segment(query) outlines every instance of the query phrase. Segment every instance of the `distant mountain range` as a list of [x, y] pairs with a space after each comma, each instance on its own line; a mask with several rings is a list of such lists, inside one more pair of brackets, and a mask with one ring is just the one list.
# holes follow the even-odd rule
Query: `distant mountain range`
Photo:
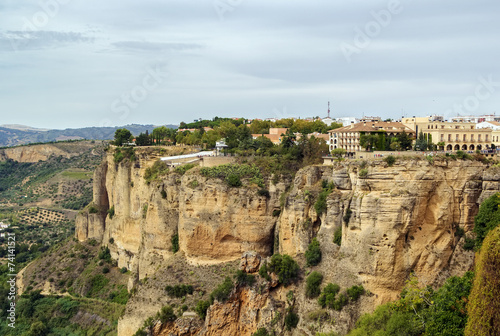
[[[157, 125], [148, 125], [130, 124], [130, 125], [111, 127], [90, 127], [60, 130], [56, 129], [43, 129], [35, 128], [23, 125], [0, 125], [0, 147], [6, 147], [34, 143], [39, 143], [56, 141], [85, 139], [92, 140], [106, 140], [113, 139], [116, 130], [120, 128], [126, 128], [131, 131], [133, 135], [137, 135], [147, 130], [150, 134]], [[164, 125], [168, 128], [177, 128], [177, 125]]]

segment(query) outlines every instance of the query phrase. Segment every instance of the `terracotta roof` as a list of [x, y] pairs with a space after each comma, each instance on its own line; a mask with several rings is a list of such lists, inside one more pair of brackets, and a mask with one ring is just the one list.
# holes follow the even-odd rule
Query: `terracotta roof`
[[500, 126], [500, 122], [494, 121], [486, 121], [486, 122], [496, 126]]
[[354, 124], [328, 131], [331, 133], [358, 132], [366, 132], [385, 131], [391, 133], [397, 133], [405, 131], [407, 133], [415, 133], [415, 131], [410, 128], [399, 122], [363, 122]]

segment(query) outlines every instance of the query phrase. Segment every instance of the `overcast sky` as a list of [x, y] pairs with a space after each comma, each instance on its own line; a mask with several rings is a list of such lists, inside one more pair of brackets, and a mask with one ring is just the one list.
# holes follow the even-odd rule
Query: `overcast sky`
[[373, 115], [395, 118], [406, 116], [439, 114], [449, 118], [458, 115], [500, 114], [500, 74], [499, 70], [500, 2], [496, 0], [432, 0], [351, 1], [175, 0], [22, 0], [1, 0], [0, 8], [0, 124], [21, 124], [46, 128], [69, 128], [137, 123], [161, 125], [217, 116], [257, 118], [326, 116], [329, 100], [333, 117]]

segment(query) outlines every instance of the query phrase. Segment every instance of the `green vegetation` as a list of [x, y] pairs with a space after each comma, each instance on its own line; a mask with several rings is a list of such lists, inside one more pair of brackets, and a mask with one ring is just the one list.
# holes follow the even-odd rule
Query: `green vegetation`
[[238, 187], [242, 185], [241, 178], [248, 178], [252, 182], [256, 184], [261, 187], [264, 187], [264, 182], [260, 170], [256, 165], [240, 164], [227, 164], [208, 168], [204, 167], [200, 171], [203, 176], [210, 178], [217, 178], [224, 179], [230, 186], [234, 187]]
[[116, 148], [114, 154], [114, 161], [115, 163], [119, 163], [123, 161], [124, 160], [134, 161], [136, 160], [134, 148], [130, 147], [127, 147], [123, 148]]
[[167, 285], [165, 289], [166, 290], [168, 295], [171, 297], [181, 298], [189, 294], [193, 294], [194, 289], [192, 285], [187, 285], [183, 284], [181, 285], [177, 285], [173, 286]]
[[300, 268], [297, 263], [293, 258], [286, 254], [282, 255], [278, 254], [274, 254], [271, 258], [270, 264], [266, 267], [269, 272], [274, 272], [278, 277], [278, 281], [285, 286], [288, 286], [292, 282], [296, 280]]
[[267, 262], [264, 262], [260, 268], [259, 270], [259, 274], [260, 276], [268, 281], [271, 281], [271, 278], [268, 272]]
[[314, 266], [318, 265], [321, 261], [322, 257], [322, 255], [319, 242], [316, 238], [313, 238], [312, 242], [310, 243], [306, 252], [305, 251], [305, 256], [307, 263], [308, 266]]
[[268, 331], [267, 329], [262, 327], [263, 328], [259, 328], [256, 332], [251, 335], [253, 336], [271, 336]]
[[347, 335], [352, 336], [418, 335], [435, 336], [457, 336], [464, 335], [464, 328], [467, 321], [466, 309], [473, 278], [473, 274], [469, 272], [462, 277], [452, 277], [447, 280], [444, 285], [435, 292], [429, 287], [421, 287], [416, 277], [411, 275], [401, 295], [401, 299], [393, 303], [389, 303], [378, 307], [372, 314], [366, 314], [359, 319], [354, 330]]
[[400, 150], [407, 150], [411, 149], [412, 145], [412, 140], [409, 135], [405, 132], [403, 132], [394, 136], [390, 136], [384, 131], [378, 131], [367, 133], [361, 132], [360, 139], [360, 146], [364, 148], [368, 151], [375, 150], [381, 151]]
[[326, 211], [327, 207], [326, 200], [328, 196], [335, 188], [335, 186], [333, 182], [328, 183], [325, 179], [322, 182], [322, 189], [314, 205], [317, 214], [320, 215], [324, 212]]
[[183, 175], [189, 170], [195, 167], [196, 165], [197, 164], [189, 163], [187, 164], [185, 164], [177, 167], [173, 170], [178, 174]]
[[[35, 335], [106, 335], [112, 332], [116, 328], [112, 325], [116, 323], [122, 313], [125, 307], [102, 301], [100, 311], [94, 310], [93, 303], [87, 299], [50, 296], [41, 295], [39, 290], [25, 293], [17, 299], [16, 312], [15, 328], [11, 328], [6, 324], [11, 322], [2, 317], [6, 322], [0, 323], [0, 334], [16, 336]], [[96, 322], [91, 326], [85, 325], [85, 321], [74, 318], [79, 312], [83, 314], [93, 314], [100, 317], [105, 322]]]
[[234, 283], [232, 281], [229, 277], [226, 277], [223, 283], [221, 284], [211, 293], [210, 297], [211, 303], [215, 300], [217, 300], [221, 302], [225, 302], [229, 297], [234, 287]]
[[295, 328], [298, 324], [299, 320], [299, 316], [293, 311], [293, 307], [289, 307], [287, 314], [285, 316], [285, 325], [286, 329], [290, 331], [291, 330]]
[[361, 295], [364, 294], [365, 291], [362, 285], [357, 286], [355, 285], [346, 290], [346, 292], [348, 296], [351, 301], [355, 301], [358, 300]]
[[314, 271], [307, 277], [306, 282], [306, 296], [310, 298], [314, 298], [320, 295], [321, 291], [320, 286], [322, 282], [323, 278], [322, 274], [316, 271]]
[[334, 234], [334, 238], [333, 242], [339, 246], [341, 246], [342, 240], [342, 226], [340, 226], [335, 230]]
[[[465, 335], [469, 336], [476, 335], [480, 336], [487, 335], [496, 335], [500, 334], [500, 322], [498, 319], [500, 312], [500, 278], [499, 273], [500, 265], [500, 261], [498, 257], [500, 254], [500, 228], [496, 227], [487, 234], [483, 242], [479, 256], [476, 260], [475, 274], [474, 283], [469, 298], [469, 302], [466, 307], [469, 317], [465, 330]], [[460, 309], [464, 309], [465, 302], [459, 306]]]
[[360, 178], [364, 178], [367, 177], [368, 173], [368, 171], [365, 167], [364, 169], [360, 169], [358, 175]]
[[235, 279], [238, 286], [247, 286], [245, 285], [252, 286], [255, 282], [255, 276], [251, 274], [247, 274], [247, 273], [241, 270], [238, 270], [235, 276]]
[[175, 253], [179, 251], [179, 238], [178, 234], [176, 234], [172, 236], [171, 239], [172, 252]]
[[174, 321], [178, 318], [177, 317], [174, 312], [172, 306], [168, 305], [161, 308], [159, 315], [159, 320], [163, 323]]
[[197, 304], [195, 308], [195, 311], [202, 320], [204, 321], [206, 317], [206, 313], [211, 304], [210, 301], [200, 300]]
[[383, 160], [386, 162], [389, 167], [393, 166], [396, 161], [396, 157], [392, 155], [390, 155], [386, 157], [385, 156]]
[[130, 142], [133, 137], [131, 132], [127, 129], [123, 128], [121, 129], [117, 129], [115, 132], [114, 141], [114, 145], [118, 146], [122, 146], [125, 142], [126, 143]]
[[[107, 212], [109, 216], [110, 220], [111, 219], [113, 218], [115, 214], [115, 210], [114, 205], [112, 207], [107, 210]], [[89, 211], [90, 213], [90, 210]]]
[[500, 224], [500, 193], [496, 193], [482, 202], [480, 206], [479, 211], [475, 218], [475, 223], [473, 231], [476, 235], [475, 243], [477, 247], [481, 246], [483, 241], [488, 233], [495, 228]]
[[324, 289], [320, 295], [318, 299], [318, 304], [323, 308], [327, 307], [331, 309], [340, 310], [348, 303], [346, 294], [339, 294], [337, 298], [337, 294], [340, 292], [340, 287], [336, 284], [329, 283]]
[[169, 173], [169, 169], [165, 162], [161, 160], [157, 160], [152, 166], [147, 168], [145, 171], [144, 177], [146, 181], [149, 185], [152, 181], [158, 180], [161, 176], [163, 176]]

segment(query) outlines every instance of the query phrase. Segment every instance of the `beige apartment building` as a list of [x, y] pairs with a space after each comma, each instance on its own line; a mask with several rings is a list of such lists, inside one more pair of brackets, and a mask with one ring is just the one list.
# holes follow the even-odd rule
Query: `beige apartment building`
[[466, 150], [470, 151], [477, 150], [484, 150], [492, 148], [492, 145], [498, 146], [493, 136], [491, 128], [476, 128], [476, 124], [465, 122], [452, 122], [430, 121], [428, 117], [420, 118], [403, 118], [402, 123], [415, 131], [418, 137], [420, 132], [431, 137], [433, 143], [437, 145], [441, 144], [438, 149], [443, 150]]
[[349, 153], [353, 153], [359, 151], [364, 150], [359, 144], [361, 134], [377, 134], [384, 131], [388, 137], [392, 137], [405, 131], [410, 137], [415, 137], [415, 131], [399, 122], [389, 122], [375, 121], [369, 122], [367, 121], [349, 125], [341, 128], [334, 129], [329, 131], [330, 137], [329, 147], [331, 151], [337, 148], [343, 148]]

